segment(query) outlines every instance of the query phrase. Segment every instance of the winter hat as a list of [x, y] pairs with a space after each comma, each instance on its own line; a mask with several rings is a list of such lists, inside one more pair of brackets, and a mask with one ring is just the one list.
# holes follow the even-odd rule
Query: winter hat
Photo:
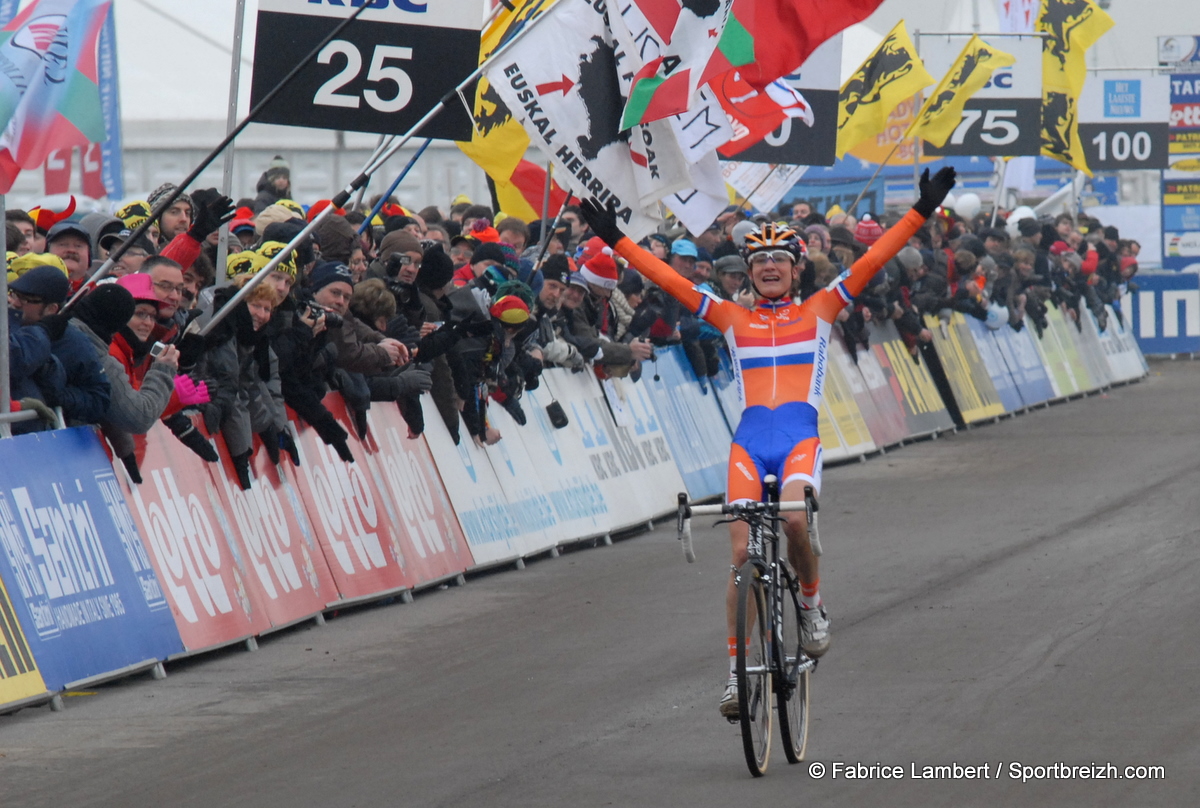
[[506, 243], [497, 242], [504, 257], [502, 263], [507, 270], [515, 276], [520, 274], [521, 270], [519, 257], [514, 247]]
[[[132, 237], [133, 231], [127, 228], [111, 233], [100, 236], [98, 240], [100, 247], [106, 250], [112, 251], [120, 244]], [[130, 245], [133, 248], [141, 249], [149, 255], [155, 254], [155, 249], [148, 239], [143, 235]]]
[[1023, 237], [1029, 238], [1041, 232], [1041, 226], [1035, 218], [1027, 217], [1018, 221], [1017, 226], [1019, 234]]
[[119, 285], [129, 291], [135, 303], [151, 303], [161, 307], [162, 301], [157, 296], [154, 289], [152, 280], [149, 274], [136, 273], [123, 276], [115, 281]]
[[[292, 242], [304, 228], [304, 223], [299, 219], [293, 219], [288, 221], [269, 225], [263, 232], [259, 249], [268, 242], [278, 242], [286, 245]], [[306, 236], [296, 247], [290, 260], [299, 267], [304, 267], [313, 262], [315, 258], [312, 239]], [[325, 260], [336, 260], [327, 256]]]
[[869, 214], [864, 214], [862, 218], [857, 225], [854, 232], [854, 237], [862, 243], [871, 246], [883, 236], [883, 229], [873, 217]]
[[759, 226], [753, 222], [748, 220], [744, 220], [736, 223], [731, 231], [731, 240], [734, 245], [739, 248], [745, 245], [745, 239], [747, 235], [758, 230]]
[[718, 258], [713, 267], [717, 273], [746, 273], [748, 269], [746, 262], [740, 256], [734, 255]]
[[713, 263], [713, 256], [705, 249], [697, 246], [697, 261], [702, 262]]
[[124, 222], [126, 227], [132, 230], [136, 229], [149, 218], [151, 211], [149, 203], [140, 200], [128, 203], [116, 211], [116, 216]]
[[519, 325], [527, 321], [530, 315], [528, 305], [516, 295], [506, 295], [497, 299], [495, 303], [490, 307], [489, 311], [492, 317], [499, 320], [506, 325]]
[[491, 224], [490, 220], [481, 217], [473, 222], [469, 232], [463, 234], [481, 242], [498, 243], [500, 239], [499, 233]]
[[255, 217], [255, 230], [261, 237], [269, 225], [280, 222], [285, 222], [299, 217], [296, 213], [287, 207], [279, 204], [274, 204], [267, 207]]
[[1114, 226], [1106, 226], [1103, 231], [1103, 235], [1104, 239], [1114, 241], [1119, 241], [1119, 230]]
[[579, 271], [588, 282], [609, 290], [616, 288], [618, 281], [617, 269], [611, 248], [606, 246], [601, 252], [582, 264]]
[[470, 259], [469, 263], [473, 265], [486, 260], [491, 260], [503, 265], [505, 261], [505, 255], [499, 244], [495, 242], [485, 242], [476, 247]]
[[290, 170], [289, 165], [284, 157], [280, 155], [275, 155], [270, 162], [266, 173], [270, 176], [281, 176], [290, 177]]
[[[9, 290], [40, 298], [47, 303], [61, 303], [65, 301], [70, 292], [70, 283], [67, 277], [65, 267], [61, 268], [41, 263], [23, 271], [9, 286]], [[13, 261], [14, 269], [21, 259]]]
[[424, 252], [416, 280], [416, 286], [422, 290], [434, 290], [445, 287], [452, 279], [454, 270], [453, 261], [446, 253], [441, 243], [435, 243]]
[[[269, 258], [256, 251], [245, 251], [229, 254], [227, 258], [227, 264], [226, 277], [231, 280], [238, 276], [255, 274], [269, 262]], [[287, 271], [282, 265], [278, 268], [282, 271]]]
[[499, 283], [493, 294], [493, 300], [497, 301], [506, 296], [512, 295], [517, 297], [523, 301], [527, 306], [532, 307], [535, 299], [535, 296], [531, 288], [526, 284], [520, 281], [512, 280], [508, 280]]
[[635, 272], [626, 272], [618, 285], [621, 292], [627, 297], [634, 294], [642, 294], [646, 286], [639, 273]]
[[906, 246], [898, 252], [897, 257], [902, 266], [909, 271], [913, 271], [924, 263], [919, 250], [911, 246]]
[[126, 325], [132, 317], [136, 307], [133, 295], [123, 286], [116, 283], [99, 285], [79, 301], [74, 308], [73, 315], [87, 326], [106, 344], [110, 342], [116, 332]]
[[[164, 183], [158, 187], [155, 191], [150, 194], [147, 201], [152, 210], [176, 190], [178, 186], [172, 183]], [[181, 202], [186, 203], [195, 214], [196, 207], [190, 195], [185, 192], [179, 194], [175, 201], [176, 203]]]
[[75, 212], [77, 204], [75, 197], [72, 195], [66, 209], [62, 213], [38, 206], [28, 211], [29, 216], [34, 220], [36, 229], [44, 234], [56, 224], [67, 219]]
[[608, 248], [606, 243], [600, 237], [593, 237], [578, 245], [575, 256], [576, 265], [581, 266], [588, 261]]
[[304, 218], [305, 214], [303, 206], [294, 200], [285, 198], [277, 201], [275, 204], [279, 205], [293, 212], [298, 218]]
[[358, 235], [354, 227], [342, 215], [330, 215], [320, 222], [313, 232], [316, 239], [320, 245], [322, 257], [327, 260], [348, 262], [352, 253], [359, 245]]
[[1073, 251], [1071, 247], [1065, 242], [1060, 240], [1054, 242], [1049, 249], [1049, 253], [1056, 256], [1065, 254]]
[[88, 244], [89, 254], [91, 247], [91, 234], [79, 223], [67, 221], [62, 221], [51, 227], [46, 236], [46, 243], [47, 247], [57, 239], [66, 234], [73, 234], [81, 238]]
[[1076, 270], [1080, 270], [1082, 267], [1082, 257], [1077, 252], [1069, 251], [1063, 254], [1063, 259], [1072, 265]]
[[542, 275], [545, 280], [552, 280], [563, 284], [567, 283], [568, 276], [575, 271], [573, 263], [569, 257], [564, 254], [556, 254], [548, 257], [542, 267]]
[[333, 282], [343, 282], [353, 287], [353, 277], [347, 266], [341, 262], [325, 261], [316, 265], [312, 272], [310, 280], [310, 291], [314, 293]]
[[568, 277], [567, 282], [569, 286], [577, 286], [586, 290], [588, 282], [580, 272], [576, 271], [571, 273]]
[[[263, 259], [255, 271], [262, 268], [287, 247], [286, 243], [275, 241], [266, 241], [254, 252]], [[277, 265], [275, 271], [283, 272], [291, 276], [295, 280], [298, 273], [295, 250]], [[230, 256], [231, 260], [235, 256]]]
[[392, 254], [414, 252], [420, 254], [422, 251], [419, 240], [410, 232], [403, 230], [396, 230], [387, 234], [380, 243], [379, 258], [381, 262], [385, 262]]
[[698, 258], [698, 251], [696, 245], [691, 241], [684, 239], [678, 239], [671, 245], [670, 255], [680, 255], [686, 257]]
[[1137, 259], [1132, 256], [1123, 256], [1120, 260], [1120, 269], [1124, 271], [1131, 267], [1137, 268]]
[[30, 252], [22, 256], [12, 258], [8, 265], [8, 279], [10, 283], [20, 276], [37, 267], [49, 266], [60, 270], [64, 277], [68, 276], [68, 271], [62, 259], [56, 255], [49, 253], [39, 254]]
[[[310, 222], [326, 208], [332, 204], [332, 200], [324, 199], [318, 201], [309, 207], [306, 217], [306, 221]], [[342, 208], [335, 208], [332, 215], [344, 216], [346, 211]]]

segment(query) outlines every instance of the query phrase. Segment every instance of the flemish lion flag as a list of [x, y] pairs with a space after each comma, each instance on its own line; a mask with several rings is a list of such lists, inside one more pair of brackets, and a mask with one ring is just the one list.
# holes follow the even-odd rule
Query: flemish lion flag
[[22, 169], [40, 166], [54, 150], [107, 140], [98, 85], [97, 51], [99, 36], [112, 0], [36, 0], [0, 31], [0, 123], [6, 127], [0, 141], [0, 193], [7, 193]]
[[1091, 175], [1078, 134], [1078, 101], [1086, 76], [1085, 52], [1115, 23], [1111, 17], [1089, 0], [1044, 0], [1037, 22], [1037, 31], [1049, 34], [1043, 40], [1042, 154], [1068, 164]]
[[898, 104], [934, 82], [918, 56], [902, 19], [884, 38], [882, 42], [842, 87], [839, 94], [839, 112], [836, 154], [839, 159], [850, 149], [866, 139], [876, 136], [886, 129], [889, 114]]
[[966, 101], [986, 84], [995, 69], [1012, 65], [1016, 57], [997, 49], [985, 42], [976, 35], [971, 38], [924, 105], [914, 125], [912, 133], [942, 148], [961, 122], [963, 109]]

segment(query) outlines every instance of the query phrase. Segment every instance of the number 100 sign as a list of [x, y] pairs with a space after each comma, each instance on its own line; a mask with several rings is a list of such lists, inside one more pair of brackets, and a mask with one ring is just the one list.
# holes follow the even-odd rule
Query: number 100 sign
[[[319, 52], [262, 112], [257, 122], [330, 129], [403, 135], [477, 67], [484, 0], [259, 0], [250, 105], [256, 105], [341, 22], [365, 3], [371, 6]], [[470, 119], [461, 103], [451, 103], [422, 130], [421, 136], [468, 141], [472, 131]]]
[[1079, 135], [1090, 170], [1161, 169], [1168, 167], [1169, 113], [1169, 75], [1156, 75], [1149, 71], [1103, 72], [1088, 73], [1079, 104]]

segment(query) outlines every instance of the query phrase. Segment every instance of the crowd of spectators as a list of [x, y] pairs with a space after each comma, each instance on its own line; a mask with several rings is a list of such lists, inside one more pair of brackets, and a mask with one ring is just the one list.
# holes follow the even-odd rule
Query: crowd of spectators
[[[322, 403], [329, 391], [340, 391], [359, 437], [366, 437], [369, 407], [397, 405], [413, 438], [425, 429], [425, 412], [436, 412], [454, 438], [492, 444], [503, 439], [487, 413], [498, 405], [524, 426], [523, 393], [539, 386], [542, 370], [550, 365], [607, 377], [639, 377], [659, 346], [681, 344], [701, 385], [720, 370], [722, 335], [617, 259], [570, 205], [553, 221], [527, 223], [465, 199], [413, 212], [388, 199], [368, 223], [371, 208], [335, 210], [206, 336], [199, 329], [329, 204], [327, 200], [305, 207], [292, 199], [288, 164], [277, 157], [260, 178], [255, 196], [235, 203], [212, 189], [183, 194], [122, 255], [107, 278], [68, 309], [67, 302], [118, 245], [126, 242], [174, 187], [166, 184], [144, 200], [121, 205], [114, 214], [8, 210], [7, 219], [11, 383], [14, 408], [37, 410], [41, 419], [14, 424], [15, 431], [43, 428], [60, 413], [67, 424], [98, 424], [135, 482], [140, 482], [138, 438], [160, 419], [183, 445], [210, 463], [219, 457], [196, 423], [224, 437], [243, 487], [251, 486], [250, 458], [257, 434], [274, 462], [299, 455], [286, 424], [288, 406], [346, 461], [354, 460], [346, 430]], [[892, 320], [914, 355], [931, 339], [925, 315], [947, 319], [955, 309], [997, 328], [1044, 330], [1051, 305], [1077, 322], [1086, 306], [1106, 328], [1105, 304], [1118, 304], [1137, 269], [1138, 244], [1088, 218], [1023, 219], [995, 229], [984, 216], [966, 221], [940, 209], [838, 320], [852, 355], [869, 342], [868, 322]], [[852, 216], [800, 201], [768, 216], [730, 206], [701, 234], [677, 226], [644, 239], [643, 246], [698, 286], [749, 308], [755, 304], [740, 246], [745, 234], [768, 220], [789, 222], [808, 245], [793, 292], [801, 300], [832, 282], [879, 238], [894, 214]], [[226, 266], [217, 267], [220, 232], [228, 222]]]

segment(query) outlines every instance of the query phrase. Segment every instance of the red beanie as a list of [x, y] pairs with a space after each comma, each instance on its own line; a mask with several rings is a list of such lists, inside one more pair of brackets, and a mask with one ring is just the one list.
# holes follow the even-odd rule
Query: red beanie
[[610, 247], [604, 246], [603, 250], [582, 264], [580, 272], [588, 282], [606, 289], [615, 289], [618, 283], [618, 276], [616, 263], [613, 257], [613, 252]]
[[856, 240], [869, 246], [873, 245], [882, 237], [884, 232], [881, 226], [868, 214], [864, 214], [861, 221], [857, 225], [855, 229], [854, 236]]

